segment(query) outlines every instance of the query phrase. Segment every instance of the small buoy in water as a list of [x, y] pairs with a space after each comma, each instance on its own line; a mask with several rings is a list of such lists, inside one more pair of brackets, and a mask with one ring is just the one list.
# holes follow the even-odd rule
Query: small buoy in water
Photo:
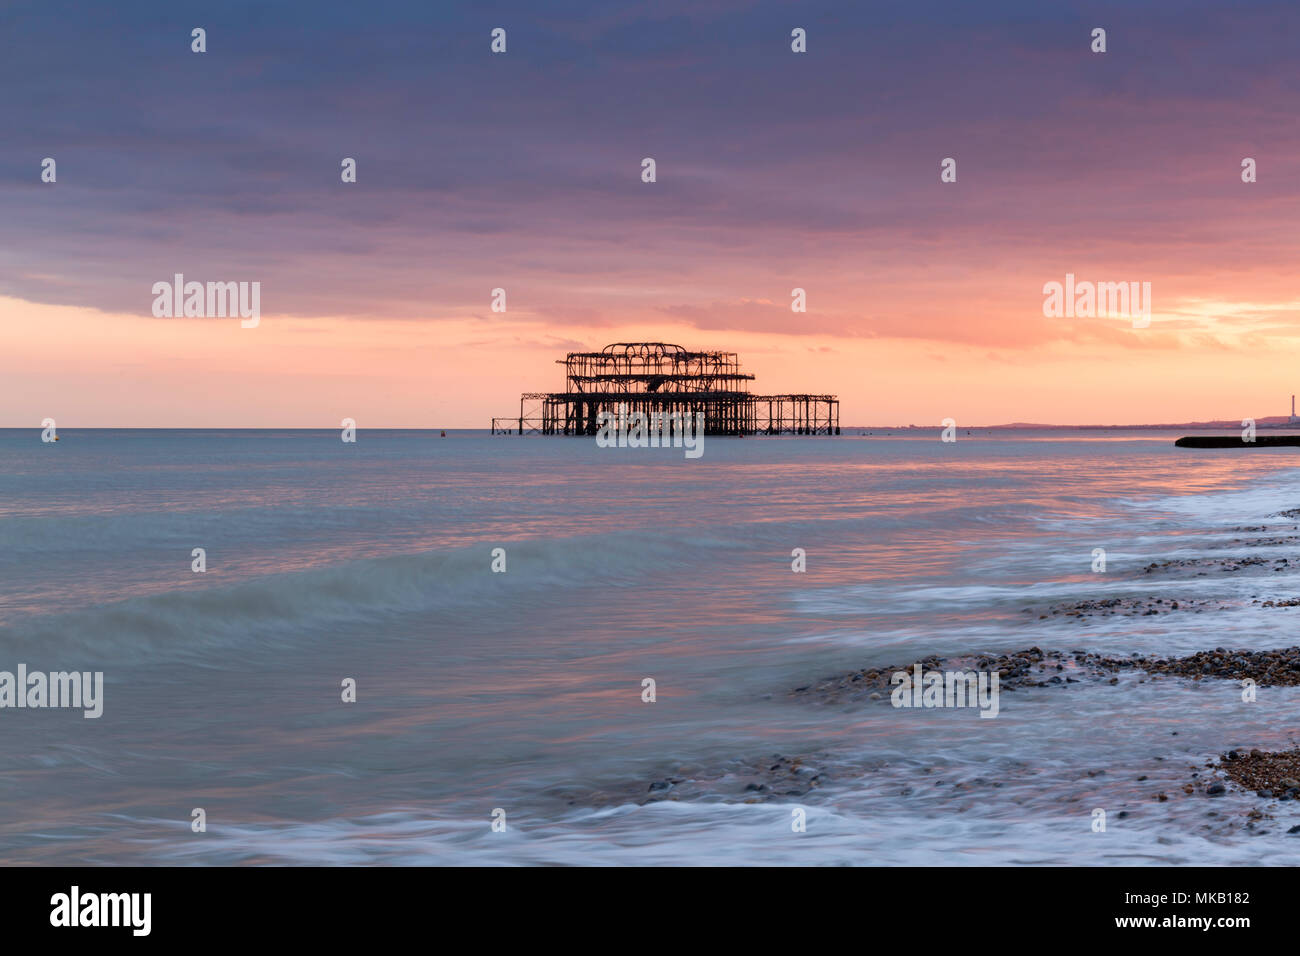
[[444, 438], [446, 437], [446, 433], [445, 430], [441, 432], [441, 437]]

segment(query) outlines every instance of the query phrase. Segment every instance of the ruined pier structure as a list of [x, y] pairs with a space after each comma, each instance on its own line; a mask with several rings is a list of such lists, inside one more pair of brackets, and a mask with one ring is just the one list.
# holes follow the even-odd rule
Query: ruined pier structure
[[697, 422], [696, 414], [704, 413], [705, 435], [730, 436], [762, 434], [839, 435], [839, 400], [833, 395], [797, 394], [761, 395], [748, 391], [755, 376], [741, 371], [737, 352], [690, 351], [678, 345], [659, 343], [614, 343], [597, 352], [575, 352], [556, 362], [566, 367], [564, 392], [522, 394], [518, 417], [492, 419], [492, 434], [595, 435], [603, 412], [614, 417], [641, 412], [670, 421], [675, 412]]

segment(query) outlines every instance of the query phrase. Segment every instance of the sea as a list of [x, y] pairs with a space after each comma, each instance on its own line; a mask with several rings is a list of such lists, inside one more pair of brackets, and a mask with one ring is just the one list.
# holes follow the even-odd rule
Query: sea
[[[1300, 734], [1300, 687], [1260, 687], [1251, 701], [1234, 680], [1149, 679], [1145, 673], [1002, 692], [996, 719], [971, 708], [896, 708], [889, 697], [822, 704], [794, 689], [864, 668], [905, 666], [924, 658], [1042, 649], [1175, 656], [1218, 647], [1258, 650], [1295, 645], [1300, 607], [1263, 605], [1300, 598], [1299, 564], [1300, 450], [1181, 450], [1170, 431], [971, 431], [847, 429], [838, 437], [706, 438], [698, 459], [678, 449], [598, 448], [593, 439], [362, 428], [346, 443], [338, 430], [63, 430], [49, 443], [37, 428], [0, 431], [0, 671], [103, 673], [100, 717], [75, 708], [0, 707], [0, 863], [80, 865], [837, 865], [1300, 864], [1300, 802], [1269, 802], [1232, 788], [1220, 798], [1184, 790], [1229, 748], [1289, 749]], [[1052, 609], [1119, 597], [1182, 603], [1176, 612], [1070, 615]], [[785, 762], [796, 785], [744, 786]]]

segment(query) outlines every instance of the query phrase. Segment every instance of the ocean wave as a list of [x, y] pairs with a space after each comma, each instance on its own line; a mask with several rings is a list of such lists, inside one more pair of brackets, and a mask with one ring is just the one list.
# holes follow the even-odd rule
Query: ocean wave
[[[726, 547], [721, 541], [698, 538], [688, 544], [676, 535], [619, 534], [551, 540], [502, 541], [468, 548], [361, 559], [319, 568], [261, 575], [232, 583], [209, 584], [196, 574], [179, 588], [67, 612], [54, 612], [27, 618], [0, 629], [0, 648], [10, 654], [39, 650], [43, 653], [77, 652], [77, 661], [197, 654], [252, 642], [271, 648], [301, 643], [332, 630], [369, 627], [407, 615], [477, 613], [487, 607], [585, 588], [616, 588], [645, 584], [644, 569], [678, 560], [686, 547]], [[491, 569], [494, 547], [506, 550], [506, 571], [498, 574]]]

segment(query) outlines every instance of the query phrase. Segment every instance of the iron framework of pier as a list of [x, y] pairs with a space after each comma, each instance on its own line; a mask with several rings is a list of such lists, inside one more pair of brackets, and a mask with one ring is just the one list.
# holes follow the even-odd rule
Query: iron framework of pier
[[492, 434], [595, 435], [602, 411], [610, 415], [643, 413], [652, 416], [705, 415], [705, 435], [734, 436], [760, 434], [839, 435], [839, 399], [827, 394], [754, 395], [747, 389], [756, 376], [741, 371], [737, 352], [690, 351], [678, 345], [663, 343], [614, 343], [597, 352], [575, 352], [556, 362], [565, 366], [565, 391], [522, 393], [518, 417], [492, 418]]

